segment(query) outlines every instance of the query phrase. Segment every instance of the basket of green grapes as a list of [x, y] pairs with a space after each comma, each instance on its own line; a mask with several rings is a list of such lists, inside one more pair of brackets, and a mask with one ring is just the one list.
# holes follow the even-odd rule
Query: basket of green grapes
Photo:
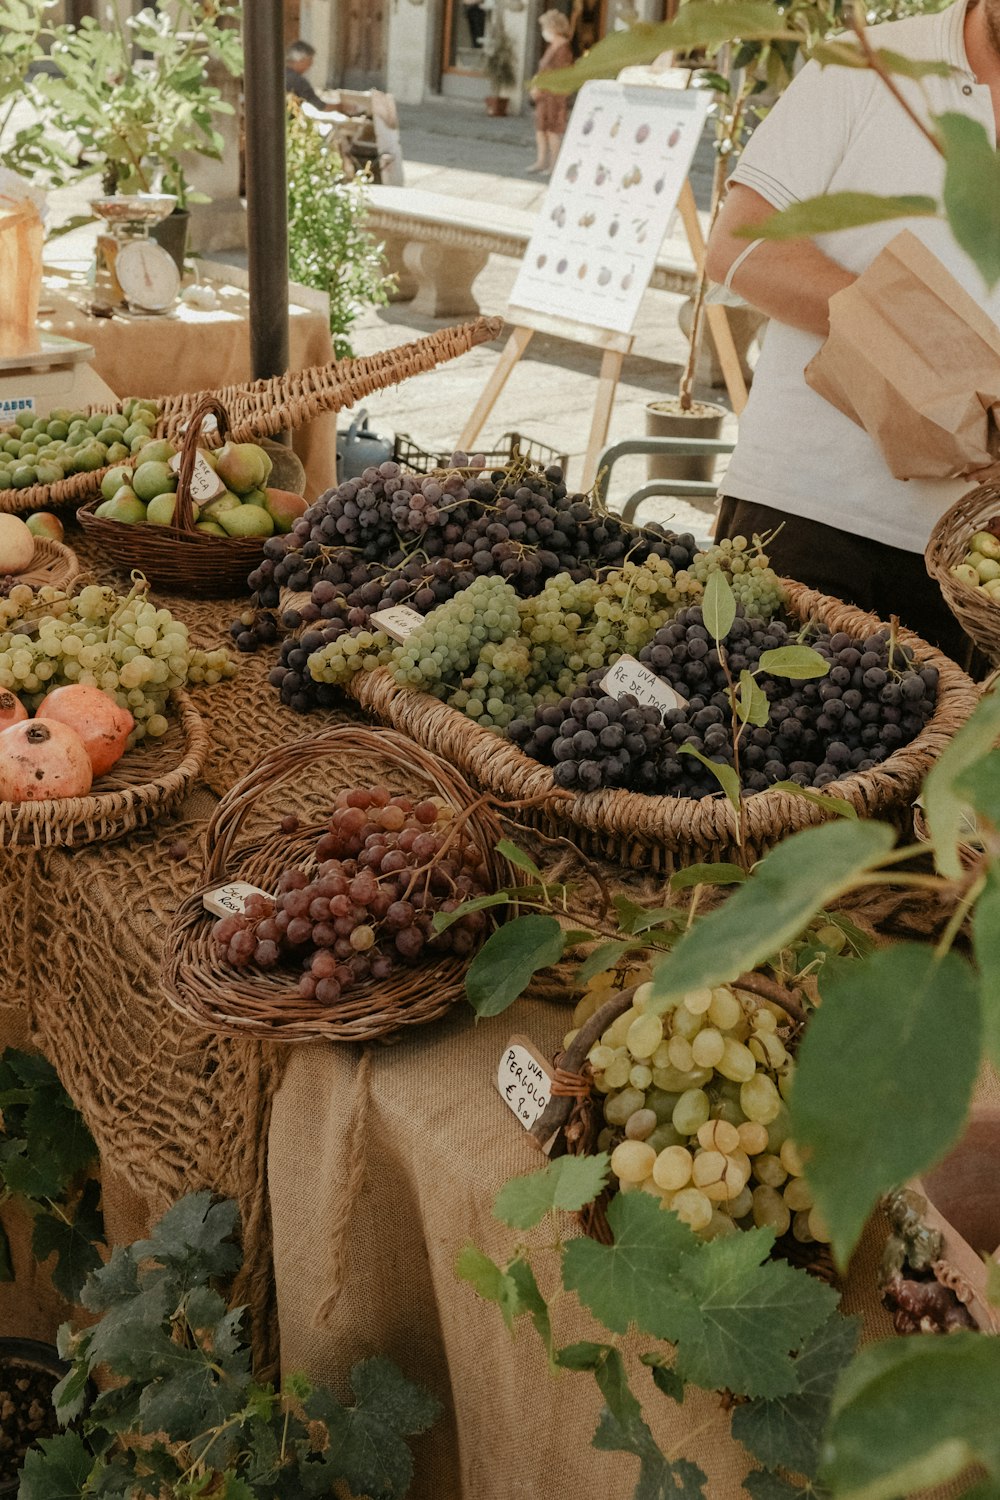
[[208, 753], [209, 737], [200, 714], [185, 690], [190, 682], [215, 683], [232, 674], [233, 666], [225, 650], [206, 653], [191, 646], [186, 626], [150, 601], [143, 580], [126, 595], [91, 584], [72, 594], [47, 585], [37, 590], [16, 583], [0, 601], [0, 850], [77, 846], [121, 837], [177, 806], [193, 786]]

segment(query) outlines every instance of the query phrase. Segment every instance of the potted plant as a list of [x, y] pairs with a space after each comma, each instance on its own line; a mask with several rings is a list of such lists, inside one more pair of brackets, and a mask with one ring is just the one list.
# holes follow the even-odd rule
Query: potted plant
[[189, 204], [208, 200], [191, 189], [187, 161], [192, 154], [220, 159], [223, 140], [215, 128], [215, 116], [233, 111], [206, 74], [210, 62], [235, 75], [241, 71], [240, 5], [229, 0], [210, 5], [181, 0], [168, 11], [146, 7], [123, 22], [113, 0], [102, 0], [99, 17], [85, 16], [78, 26], [65, 25], [52, 29], [50, 59], [56, 72], [37, 81], [51, 130], [74, 138], [80, 150], [72, 175], [99, 174], [105, 194], [161, 191], [177, 198], [173, 218], [157, 228], [159, 237], [182, 264]]
[[496, 117], [506, 116], [509, 100], [509, 92], [515, 88], [517, 81], [515, 52], [511, 38], [505, 27], [502, 15], [498, 14], [494, 19], [484, 53], [485, 71], [492, 91], [485, 99], [487, 114]]

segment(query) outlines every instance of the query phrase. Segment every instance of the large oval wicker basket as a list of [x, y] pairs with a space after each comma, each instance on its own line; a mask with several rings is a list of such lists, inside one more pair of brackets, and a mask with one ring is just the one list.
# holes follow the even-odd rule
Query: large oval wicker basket
[[[392, 791], [439, 795], [465, 816], [468, 834], [485, 856], [489, 882], [499, 887], [511, 881], [511, 870], [495, 849], [503, 833], [496, 816], [448, 763], [393, 731], [343, 726], [274, 750], [225, 795], [207, 829], [205, 882], [179, 909], [165, 943], [162, 979], [169, 1000], [190, 1022], [217, 1033], [283, 1042], [330, 1041], [368, 1042], [441, 1017], [463, 996], [467, 960], [449, 954], [395, 970], [386, 981], [370, 981], [348, 990], [336, 1004], [324, 1007], [297, 994], [298, 973], [290, 968], [270, 970], [235, 969], [222, 958], [212, 938], [213, 918], [203, 909], [204, 894], [235, 878], [273, 892], [281, 873], [291, 866], [314, 867], [316, 842], [326, 829], [337, 790], [382, 785]], [[276, 829], [279, 816], [290, 811], [302, 816], [300, 827], [290, 835]]]
[[[162, 399], [155, 435], [175, 439], [200, 400], [212, 394], [228, 409], [232, 423], [230, 436], [234, 442], [250, 442], [301, 428], [321, 414], [346, 409], [372, 394], [462, 355], [475, 346], [498, 338], [503, 326], [501, 318], [484, 318], [438, 330], [413, 342], [369, 356], [332, 362], [265, 380], [229, 386], [213, 392], [184, 393]], [[101, 481], [108, 469], [73, 475], [52, 485], [34, 485], [24, 489], [0, 490], [0, 512], [26, 513], [42, 508], [79, 505], [99, 495]]]
[[947, 510], [934, 527], [925, 554], [927, 572], [937, 583], [949, 608], [967, 634], [994, 666], [1000, 665], [1000, 600], [994, 600], [981, 589], [968, 585], [952, 574], [951, 569], [964, 560], [972, 534], [983, 529], [986, 522], [1000, 514], [1000, 485], [986, 484], [973, 489]]
[[[397, 685], [386, 669], [356, 675], [349, 691], [366, 710], [448, 760], [478, 785], [497, 797], [533, 803], [526, 816], [547, 832], [568, 835], [582, 850], [637, 868], [666, 873], [696, 861], [752, 861], [793, 832], [831, 817], [820, 805], [782, 791], [770, 790], [746, 798], [747, 839], [742, 851], [736, 841], [734, 813], [724, 797], [655, 797], [623, 790], [605, 790], [573, 796], [554, 787], [550, 768], [528, 758], [515, 746], [432, 697]], [[907, 630], [899, 638], [911, 644], [919, 661], [936, 666], [940, 675], [937, 711], [918, 737], [871, 771], [855, 773], [827, 786], [824, 794], [846, 799], [862, 817], [884, 819], [908, 829], [912, 803], [930, 766], [979, 701], [975, 685], [954, 663]], [[881, 624], [870, 614], [787, 580], [785, 585], [791, 613], [803, 622], [814, 620], [829, 629], [866, 637]]]
[[115, 839], [142, 827], [173, 809], [188, 794], [204, 763], [210, 745], [207, 729], [189, 697], [183, 692], [174, 694], [170, 711], [173, 722], [164, 736], [142, 741], [96, 782], [85, 797], [19, 803], [0, 802], [0, 849], [34, 849], [56, 847], [73, 847]]
[[128, 573], [138, 570], [154, 584], [183, 594], [214, 597], [248, 592], [247, 577], [260, 561], [265, 538], [218, 537], [196, 531], [190, 489], [196, 455], [202, 436], [202, 423], [206, 417], [214, 417], [220, 436], [225, 438], [231, 429], [226, 408], [213, 396], [205, 396], [193, 410], [183, 441], [173, 520], [169, 526], [127, 523], [96, 515], [97, 500], [90, 501], [78, 510], [78, 518], [88, 538], [108, 561]]

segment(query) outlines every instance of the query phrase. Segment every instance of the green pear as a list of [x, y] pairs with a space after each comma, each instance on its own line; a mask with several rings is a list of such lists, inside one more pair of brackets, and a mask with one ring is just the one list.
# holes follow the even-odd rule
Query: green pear
[[55, 541], [62, 541], [64, 537], [64, 527], [59, 518], [51, 513], [42, 511], [33, 513], [27, 517], [26, 522], [28, 529], [34, 536]]
[[166, 463], [175, 455], [178, 450], [174, 444], [165, 439], [154, 439], [142, 449], [144, 463], [152, 461]]
[[177, 486], [177, 477], [164, 461], [152, 461], [148, 462], [144, 460], [134, 471], [131, 482], [137, 496], [145, 502], [150, 502], [157, 497], [175, 491]]
[[242, 504], [240, 497], [229, 490], [225, 490], [222, 494], [202, 507], [202, 515], [204, 519], [215, 521], [225, 512], [233, 510]]
[[208, 535], [225, 538], [228, 534], [218, 522], [211, 520], [203, 520], [196, 523], [195, 530]]
[[213, 471], [217, 468], [217, 450], [199, 450], [202, 457]]
[[108, 470], [101, 480], [101, 492], [104, 499], [109, 500], [114, 498], [118, 490], [124, 485], [130, 484], [133, 472], [130, 466], [119, 465]]
[[276, 532], [287, 533], [291, 532], [295, 522], [309, 507], [303, 496], [287, 491], [269, 487], [266, 491], [265, 507], [275, 524]]
[[242, 503], [266, 507], [266, 501], [267, 497], [265, 489], [259, 488], [254, 488], [242, 496]]
[[[156, 496], [150, 501], [147, 507], [146, 518], [148, 524], [166, 526], [170, 525], [173, 520], [177, 499], [176, 495], [172, 493], [163, 493]], [[199, 507], [192, 501], [192, 509], [193, 519], [196, 523], [200, 518]]]
[[274, 521], [263, 507], [255, 505], [240, 505], [238, 508], [224, 512], [219, 518], [220, 523], [230, 537], [255, 537], [266, 538], [274, 533]]
[[146, 507], [128, 486], [122, 486], [115, 497], [102, 503], [95, 512], [97, 516], [131, 524], [143, 523], [147, 520]]
[[251, 443], [235, 444], [228, 442], [217, 452], [216, 471], [227, 487], [242, 495], [265, 484], [271, 470], [271, 460], [264, 450]]

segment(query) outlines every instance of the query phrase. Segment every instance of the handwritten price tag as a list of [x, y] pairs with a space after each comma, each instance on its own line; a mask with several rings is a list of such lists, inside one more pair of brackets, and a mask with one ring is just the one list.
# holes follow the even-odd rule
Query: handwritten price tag
[[514, 1035], [504, 1049], [498, 1068], [496, 1083], [501, 1096], [526, 1129], [530, 1129], [549, 1103], [553, 1076], [550, 1066], [537, 1052], [524, 1036]]
[[[196, 454], [190, 489], [192, 499], [199, 503], [206, 503], [223, 494], [226, 488], [225, 484], [199, 450]], [[181, 461], [181, 454], [172, 455], [168, 466], [175, 472], [179, 472]]]
[[626, 694], [632, 694], [641, 706], [653, 706], [663, 711], [685, 707], [686, 701], [673, 688], [632, 656], [622, 656], [609, 670], [601, 681], [601, 686], [609, 696], [618, 698]]
[[419, 627], [423, 624], [423, 617], [416, 611], [404, 605], [396, 605], [374, 612], [370, 617], [372, 622], [393, 640], [402, 643]]
[[254, 895], [268, 896], [268, 893], [248, 883], [237, 881], [226, 884], [203, 895], [203, 904], [206, 910], [219, 917], [244, 914], [248, 899]]

